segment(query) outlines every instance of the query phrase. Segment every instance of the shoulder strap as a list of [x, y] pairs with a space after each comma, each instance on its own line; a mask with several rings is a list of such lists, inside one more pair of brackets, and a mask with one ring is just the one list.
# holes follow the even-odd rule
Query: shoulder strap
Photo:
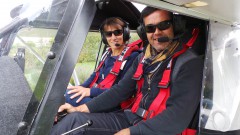
[[139, 50], [142, 50], [143, 48], [143, 42], [140, 38], [139, 40], [137, 40], [127, 45], [127, 46], [131, 47], [132, 46], [138, 46]]
[[[120, 72], [120, 70], [124, 68], [125, 63], [126, 59], [127, 58], [133, 53], [131, 52], [138, 51], [139, 49], [139, 48], [137, 44], [133, 43], [132, 43], [123, 50], [115, 62], [113, 66], [113, 67], [110, 72], [106, 77], [98, 86], [98, 87], [103, 88], [110, 88], [112, 86]], [[138, 43], [137, 41], [136, 43]]]
[[199, 32], [199, 28], [194, 28], [192, 32], [192, 36], [193, 35], [189, 41], [185, 44], [183, 45], [183, 49], [178, 52], [176, 52], [173, 56], [173, 58], [177, 57], [185, 52], [188, 48], [192, 47], [193, 44], [196, 40], [198, 36]]
[[[174, 54], [173, 58], [178, 57], [175, 64], [174, 68], [172, 72], [172, 80], [175, 80], [177, 74], [181, 66], [191, 59], [195, 58], [196, 56], [197, 55], [193, 53], [189, 48], [191, 48], [193, 44], [196, 40], [198, 36], [199, 32], [199, 28], [194, 28], [192, 32], [192, 36], [190, 40], [185, 44], [183, 45], [183, 49], [180, 51]], [[184, 53], [185, 52], [187, 53]]]
[[140, 80], [141, 76], [142, 78], [143, 70], [144, 59], [145, 60], [143, 55], [140, 59], [140, 63], [138, 65], [136, 72], [134, 74], [132, 79], [136, 80]]
[[103, 55], [102, 54], [101, 60], [98, 66], [95, 71], [96, 75], [95, 73], [95, 76], [93, 80], [89, 86], [90, 88], [93, 87], [97, 87], [95, 85], [99, 77], [99, 71], [100, 69], [103, 65], [106, 58], [110, 53], [111, 52], [111, 48], [107, 48]]
[[121, 68], [121, 66], [123, 70], [123, 66], [122, 65], [124, 60], [132, 54], [132, 52], [140, 50], [138, 49], [140, 48], [136, 45], [132, 46], [134, 45], [131, 46], [128, 46], [122, 51], [117, 60], [118, 61], [115, 61], [114, 65], [111, 71], [109, 71], [113, 74], [114, 74], [118, 75]]

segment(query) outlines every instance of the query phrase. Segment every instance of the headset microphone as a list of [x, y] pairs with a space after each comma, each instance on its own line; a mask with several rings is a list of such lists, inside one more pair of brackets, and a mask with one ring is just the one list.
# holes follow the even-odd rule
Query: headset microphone
[[80, 126], [73, 129], [69, 131], [62, 134], [60, 135], [66, 135], [75, 131], [86, 126], [90, 126], [94, 123], [93, 122], [92, 120], [88, 120], [85, 124], [81, 125]]

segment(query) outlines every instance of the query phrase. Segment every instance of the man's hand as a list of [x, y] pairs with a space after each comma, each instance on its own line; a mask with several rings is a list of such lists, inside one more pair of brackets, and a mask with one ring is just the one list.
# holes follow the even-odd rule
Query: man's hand
[[115, 134], [113, 135], [130, 135], [130, 129], [128, 128], [124, 129], [123, 129], [118, 132]]
[[63, 112], [64, 110], [68, 112], [69, 113], [76, 112], [77, 110], [77, 108], [72, 106], [73, 105], [71, 105], [67, 103], [66, 103], [62, 105], [61, 105], [58, 110], [58, 112]]
[[57, 115], [55, 117], [54, 122], [57, 123], [58, 122], [69, 113], [71, 113], [77, 111], [77, 108], [72, 106], [73, 105], [71, 105], [67, 103], [64, 104], [59, 107]]
[[81, 112], [90, 113], [90, 112], [87, 106], [85, 105], [87, 104], [82, 104], [84, 105], [81, 105], [77, 107], [77, 111]]
[[67, 94], [71, 94], [76, 93], [70, 97], [72, 99], [78, 96], [80, 96], [80, 98], [75, 102], [79, 103], [84, 97], [89, 97], [90, 95], [90, 88], [86, 88], [81, 86], [70, 86], [66, 88], [69, 90]]
[[[67, 103], [66, 103], [62, 105], [61, 105], [58, 110], [58, 115], [55, 117], [54, 122], [57, 122], [61, 119], [63, 118], [57, 118], [60, 117], [65, 117], [67, 113], [69, 113], [76, 112], [76, 111], [89, 113], [90, 112], [87, 106], [84, 104], [77, 107], [73, 107], [73, 106]], [[61, 114], [62, 113], [64, 114]]]

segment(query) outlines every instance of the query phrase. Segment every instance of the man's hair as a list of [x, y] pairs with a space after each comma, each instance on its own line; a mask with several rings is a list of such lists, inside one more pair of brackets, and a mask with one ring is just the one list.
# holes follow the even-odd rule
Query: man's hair
[[[184, 20], [184, 18], [178, 15], [179, 16], [173, 15], [173, 13], [169, 11], [168, 11], [170, 19], [172, 20], [173, 29], [175, 37], [177, 35], [183, 34], [185, 30], [186, 20]], [[142, 10], [141, 14], [140, 23], [140, 25], [137, 30], [138, 34], [141, 38], [142, 39], [145, 41], [147, 40], [146, 32], [144, 27], [145, 27], [144, 21], [143, 19], [154, 12], [158, 10], [162, 10], [157, 8], [151, 7], [146, 7]]]
[[[162, 10], [157, 8], [151, 7], [146, 7], [142, 10], [141, 15], [141, 19], [142, 23], [144, 23], [143, 21], [143, 17], [144, 18], [154, 12], [158, 10]], [[169, 15], [172, 20], [173, 16], [172, 12], [169, 12]]]

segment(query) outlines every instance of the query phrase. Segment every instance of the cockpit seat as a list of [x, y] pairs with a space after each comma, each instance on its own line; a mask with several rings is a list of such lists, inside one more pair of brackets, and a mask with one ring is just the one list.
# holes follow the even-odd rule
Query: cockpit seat
[[25, 113], [25, 111], [31, 98], [32, 94], [32, 92], [25, 78], [22, 70], [19, 66], [14, 60], [14, 59], [7, 56], [3, 56], [1, 57], [0, 58], [0, 94], [1, 92], [0, 99], [0, 109], [1, 107], [0, 116], [0, 128], [1, 134], [8, 135], [13, 135], [17, 134], [18, 126], [18, 125], [21, 121]]

